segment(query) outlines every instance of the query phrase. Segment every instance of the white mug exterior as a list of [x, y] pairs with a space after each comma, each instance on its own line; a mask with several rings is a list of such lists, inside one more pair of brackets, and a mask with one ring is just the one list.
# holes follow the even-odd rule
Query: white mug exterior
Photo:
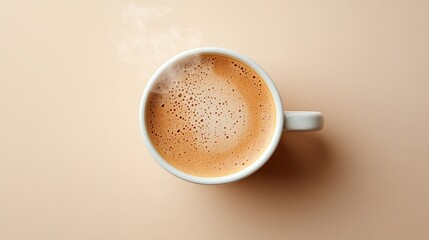
[[287, 131], [317, 131], [322, 129], [323, 127], [323, 121], [324, 121], [322, 113], [313, 111], [285, 111], [285, 121], [284, 130]]
[[[302, 112], [296, 116], [289, 115], [289, 112], [284, 112], [280, 95], [273, 81], [263, 69], [250, 59], [240, 54], [223, 48], [207, 47], [189, 50], [181, 53], [175, 56], [163, 64], [151, 77], [143, 93], [141, 100], [139, 117], [141, 133], [145, 143], [150, 153], [157, 162], [166, 170], [172, 174], [180, 178], [194, 183], [205, 184], [220, 184], [232, 182], [240, 180], [252, 174], [264, 165], [269, 159], [275, 150], [280, 140], [282, 134], [284, 130], [308, 131], [320, 130], [322, 128], [323, 118], [321, 114], [317, 112]], [[192, 175], [177, 169], [161, 156], [154, 146], [150, 139], [145, 121], [146, 115], [147, 100], [153, 85], [160, 76], [171, 66], [190, 56], [203, 54], [209, 54], [225, 56], [236, 59], [244, 63], [250, 67], [264, 80], [272, 95], [275, 104], [276, 120], [275, 128], [271, 140], [268, 145], [256, 161], [247, 167], [239, 171], [229, 175], [217, 177], [205, 177]], [[300, 125], [299, 117], [305, 120], [306, 124]], [[289, 120], [288, 115], [291, 116], [289, 125], [285, 124], [285, 118]], [[319, 117], [313, 118], [312, 115], [316, 114]], [[319, 122], [317, 119], [321, 119]]]

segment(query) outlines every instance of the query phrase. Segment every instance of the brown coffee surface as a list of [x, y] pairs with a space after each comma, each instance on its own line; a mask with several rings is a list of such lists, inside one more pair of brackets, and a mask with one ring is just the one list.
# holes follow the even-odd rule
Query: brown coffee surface
[[275, 107], [273, 98], [266, 84], [256, 73], [253, 69], [236, 60], [222, 56], [212, 55], [201, 55], [188, 58], [172, 68], [154, 84], [147, 102], [146, 123], [151, 140], [159, 153], [173, 166], [189, 174], [208, 177], [224, 176], [238, 171], [253, 163], [261, 154], [271, 140], [275, 125]]

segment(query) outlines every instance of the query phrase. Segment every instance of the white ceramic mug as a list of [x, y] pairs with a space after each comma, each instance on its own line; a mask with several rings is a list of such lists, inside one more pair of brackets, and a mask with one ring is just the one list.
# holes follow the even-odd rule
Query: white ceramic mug
[[[172, 174], [180, 178], [191, 182], [203, 184], [219, 184], [232, 182], [240, 180], [252, 174], [264, 165], [269, 159], [275, 150], [284, 131], [317, 131], [323, 129], [323, 116], [320, 112], [306, 111], [284, 111], [281, 99], [278, 91], [273, 81], [263, 69], [252, 60], [242, 55], [227, 49], [219, 48], [210, 47], [206, 48], [199, 48], [186, 51], [175, 56], [163, 64], [153, 75], [149, 81], [143, 93], [140, 106], [140, 129], [145, 143], [149, 151], [155, 160], [166, 170]], [[220, 55], [235, 59], [245, 64], [250, 67], [264, 80], [270, 91], [274, 100], [276, 112], [276, 122], [274, 132], [271, 140], [258, 159], [247, 167], [230, 175], [217, 177], [204, 177], [191, 175], [180, 170], [171, 165], [168, 161], [163, 158], [152, 143], [149, 136], [145, 120], [146, 108], [149, 94], [154, 84], [160, 76], [172, 66], [178, 64], [184, 59], [188, 57], [201, 54]]]

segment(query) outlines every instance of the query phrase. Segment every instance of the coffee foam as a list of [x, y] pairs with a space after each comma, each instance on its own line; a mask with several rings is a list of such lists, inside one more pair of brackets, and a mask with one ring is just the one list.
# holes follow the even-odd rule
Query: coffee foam
[[193, 175], [204, 176], [223, 176], [241, 170], [256, 160], [268, 143], [271, 138], [274, 127], [275, 117], [274, 102], [267, 86], [253, 70], [235, 60], [220, 56], [205, 55], [188, 58], [165, 73], [154, 85], [148, 101], [146, 124], [152, 141], [161, 155], [174, 166]]

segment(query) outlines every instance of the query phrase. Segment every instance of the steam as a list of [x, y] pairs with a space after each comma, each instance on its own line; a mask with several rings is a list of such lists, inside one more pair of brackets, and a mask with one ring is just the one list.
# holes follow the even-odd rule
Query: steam
[[191, 28], [180, 28], [172, 24], [171, 13], [171, 9], [165, 7], [161, 8], [147, 8], [140, 4], [129, 4], [124, 9], [122, 15], [122, 23], [119, 31], [114, 40], [120, 59], [126, 62], [134, 64], [138, 67], [144, 77], [150, 76], [160, 65], [171, 57], [185, 50], [199, 46], [202, 38], [200, 32]]

